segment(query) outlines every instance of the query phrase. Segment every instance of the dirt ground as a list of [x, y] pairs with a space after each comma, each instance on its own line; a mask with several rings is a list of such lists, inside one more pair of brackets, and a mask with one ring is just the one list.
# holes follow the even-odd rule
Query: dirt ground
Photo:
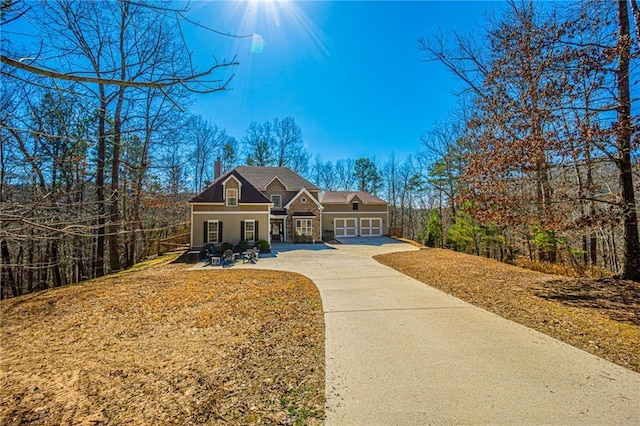
[[424, 249], [419, 251], [387, 254], [374, 257], [380, 262], [443, 291], [509, 319], [540, 331], [603, 358], [640, 373], [640, 283], [614, 279], [578, 279], [545, 274], [509, 265], [493, 260], [440, 249]]
[[166, 259], [145, 267], [77, 285], [7, 300], [0, 302], [0, 424], [93, 424], [320, 424], [324, 416], [324, 320], [320, 296], [312, 282], [301, 275], [273, 271], [243, 270], [187, 271], [188, 264], [169, 264]]
[[[313, 283], [301, 275], [274, 271], [221, 269], [187, 272], [188, 264], [170, 264], [166, 257], [126, 272], [77, 285], [0, 301], [0, 425], [38, 424], [322, 424], [324, 413], [324, 323], [321, 299]], [[417, 279], [495, 313], [538, 330], [640, 373], [640, 284], [631, 281], [572, 279], [531, 271], [487, 259], [439, 249], [430, 249], [377, 256], [377, 260]]]

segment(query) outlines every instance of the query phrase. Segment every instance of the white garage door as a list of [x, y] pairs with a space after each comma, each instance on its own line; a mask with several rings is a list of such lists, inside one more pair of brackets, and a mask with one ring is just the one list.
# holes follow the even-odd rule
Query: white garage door
[[357, 219], [353, 218], [335, 218], [334, 221], [334, 233], [335, 237], [355, 237], [357, 234]]
[[382, 218], [360, 218], [360, 235], [364, 237], [367, 236], [382, 236]]

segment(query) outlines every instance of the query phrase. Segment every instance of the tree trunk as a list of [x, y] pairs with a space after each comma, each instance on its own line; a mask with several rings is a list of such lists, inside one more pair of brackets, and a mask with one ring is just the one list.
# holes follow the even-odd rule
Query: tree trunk
[[623, 203], [623, 254], [622, 277], [640, 282], [640, 240], [638, 229], [636, 206], [633, 181], [631, 154], [631, 133], [632, 129], [630, 87], [629, 76], [631, 48], [632, 41], [629, 32], [629, 21], [627, 0], [618, 0], [618, 14], [619, 36], [618, 44], [619, 54], [619, 64], [617, 72], [618, 95], [619, 99], [618, 108], [617, 141], [618, 152], [619, 182]]
[[[119, 271], [121, 267], [120, 262], [120, 251], [118, 233], [120, 226], [119, 185], [120, 152], [122, 140], [122, 109], [124, 101], [125, 90], [125, 86], [120, 86], [118, 90], [117, 102], [114, 114], [114, 127], [112, 161], [111, 190], [109, 241], [110, 268], [111, 272]], [[122, 81], [126, 80], [126, 56], [124, 43], [125, 37], [125, 29], [128, 16], [128, 3], [123, 3], [121, 14], [119, 41], [121, 67], [120, 72], [120, 78]]]
[[106, 213], [104, 190], [104, 175], [106, 152], [106, 116], [107, 102], [104, 90], [104, 86], [100, 86], [100, 107], [98, 121], [98, 139], [97, 156], [96, 181], [97, 213], [98, 213], [96, 234], [97, 232], [95, 253], [94, 260], [94, 277], [100, 277], [104, 275], [105, 237], [105, 211]]
[[6, 240], [0, 240], [0, 249], [2, 260], [2, 267], [1, 280], [3, 284], [0, 294], [0, 298], [5, 298], [5, 286], [9, 284], [13, 298], [20, 294], [14, 276], [12, 266], [11, 268], [10, 254]]
[[52, 240], [50, 245], [49, 260], [52, 266], [53, 272], [54, 283], [54, 287], [59, 287], [63, 285], [62, 275], [61, 274], [59, 262], [59, 258], [58, 241], [56, 240]]

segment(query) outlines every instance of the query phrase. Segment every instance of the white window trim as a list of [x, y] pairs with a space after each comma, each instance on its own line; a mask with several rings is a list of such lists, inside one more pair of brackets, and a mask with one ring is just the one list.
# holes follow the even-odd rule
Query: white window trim
[[[313, 220], [309, 218], [296, 218], [295, 221], [295, 234], [298, 235], [313, 236]], [[302, 225], [302, 221], [306, 221], [307, 222], [309, 226], [305, 226], [304, 228], [311, 232], [307, 233], [303, 233], [302, 230], [303, 229]]]
[[[225, 202], [226, 206], [231, 207], [237, 207], [239, 203], [239, 189], [235, 188], [226, 188], [225, 191]], [[230, 196], [229, 193], [231, 191], [235, 191], [235, 197]], [[231, 199], [235, 199], [235, 204], [230, 204], [229, 201]]]
[[[217, 220], [208, 220], [207, 231], [207, 241], [204, 243], [219, 243], [219, 221]], [[216, 240], [217, 241], [211, 241], [210, 236], [211, 238], [211, 230], [215, 228]]]
[[[248, 242], [254, 242], [258, 240], [256, 240], [255, 229], [255, 220], [253, 219], [246, 219], [244, 222], [244, 228], [245, 240]], [[253, 233], [253, 238], [251, 239], [250, 240], [247, 236], [247, 226], [250, 222], [252, 224], [252, 228], [251, 232]]]
[[[274, 204], [274, 208], [281, 209], [282, 207], [282, 195], [278, 194], [272, 194], [270, 197], [271, 202]], [[274, 197], [280, 200], [279, 201], [277, 204], [274, 200]]]

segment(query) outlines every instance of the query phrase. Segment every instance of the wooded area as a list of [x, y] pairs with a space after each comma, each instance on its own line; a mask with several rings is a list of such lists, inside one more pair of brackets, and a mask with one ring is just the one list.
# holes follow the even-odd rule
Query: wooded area
[[[637, 216], [640, 178], [637, 99], [640, 12], [635, 1], [582, 1], [557, 3], [511, 0], [504, 15], [488, 19], [485, 28], [473, 34], [439, 33], [418, 41], [425, 62], [440, 64], [459, 78], [459, 108], [448, 121], [434, 125], [422, 135], [422, 148], [402, 162], [393, 153], [381, 164], [374, 161], [375, 174], [382, 184], [363, 187], [390, 201], [390, 227], [396, 233], [434, 247], [444, 247], [510, 262], [519, 256], [538, 261], [571, 265], [578, 275], [602, 267], [629, 279], [640, 280], [640, 246]], [[326, 164], [318, 157], [313, 165], [312, 180], [323, 188], [340, 189], [358, 183], [341, 178], [345, 164], [355, 171], [354, 160]]]
[[[425, 61], [438, 61], [459, 77], [471, 98], [470, 106], [462, 123], [456, 122], [459, 133], [450, 137], [443, 156], [436, 163], [442, 182], [451, 186], [444, 192], [449, 200], [447, 213], [452, 224], [447, 233], [455, 247], [491, 254], [501, 259], [524, 254], [542, 261], [572, 263], [578, 268], [602, 266], [633, 280], [640, 280], [640, 244], [638, 233], [636, 192], [638, 188], [638, 122], [632, 106], [637, 97], [637, 63], [639, 40], [631, 34], [629, 7], [639, 17], [636, 0], [615, 2], [585, 1], [564, 4], [561, 10], [553, 4], [541, 4], [529, 1], [511, 1], [504, 16], [489, 20], [486, 31], [476, 36], [486, 40], [453, 34], [454, 43], [441, 37], [420, 40]], [[426, 241], [439, 238], [437, 227], [427, 230]]]
[[[404, 160], [389, 152], [387, 158], [346, 158], [331, 162], [308, 152], [295, 117], [276, 117], [261, 124], [253, 122], [239, 139], [227, 133], [222, 125], [188, 113], [189, 97], [228, 89], [237, 63], [233, 58], [196, 67], [181, 30], [186, 25], [194, 25], [174, 2], [89, 2], [58, 0], [46, 4], [9, 0], [0, 5], [2, 28], [0, 115], [0, 251], [2, 259], [2, 298], [100, 276], [131, 266], [156, 251], [155, 241], [185, 232], [189, 198], [212, 180], [214, 159], [220, 158], [226, 171], [239, 164], [287, 166], [326, 190], [366, 190], [390, 202], [389, 224], [394, 233], [425, 243], [509, 261], [517, 257], [570, 264], [581, 273], [592, 267], [606, 268], [629, 279], [640, 280], [640, 245], [637, 216], [640, 179], [637, 98], [640, 11], [635, 0], [602, 1], [586, 0], [557, 4], [512, 0], [503, 15], [487, 19], [484, 28], [472, 34], [438, 33], [417, 41], [425, 62], [440, 64], [460, 78], [460, 108], [448, 120], [423, 132], [420, 149]], [[223, 37], [244, 37], [203, 29]]]
[[[182, 185], [187, 166], [179, 152], [186, 146], [192, 147], [189, 133], [199, 129], [190, 125], [194, 120], [183, 109], [190, 92], [211, 93], [226, 89], [232, 75], [226, 70], [238, 64], [233, 59], [210, 63], [205, 70], [195, 68], [179, 26], [191, 24], [171, 2], [135, 3], [127, 1], [107, 2], [85, 2], [61, 0], [47, 3], [12, 1], [2, 2], [2, 87], [1, 100], [2, 149], [0, 153], [1, 203], [2, 298], [104, 275], [130, 266], [155, 252], [155, 239], [185, 232], [188, 195]], [[30, 26], [36, 28], [35, 37], [29, 30]]]

